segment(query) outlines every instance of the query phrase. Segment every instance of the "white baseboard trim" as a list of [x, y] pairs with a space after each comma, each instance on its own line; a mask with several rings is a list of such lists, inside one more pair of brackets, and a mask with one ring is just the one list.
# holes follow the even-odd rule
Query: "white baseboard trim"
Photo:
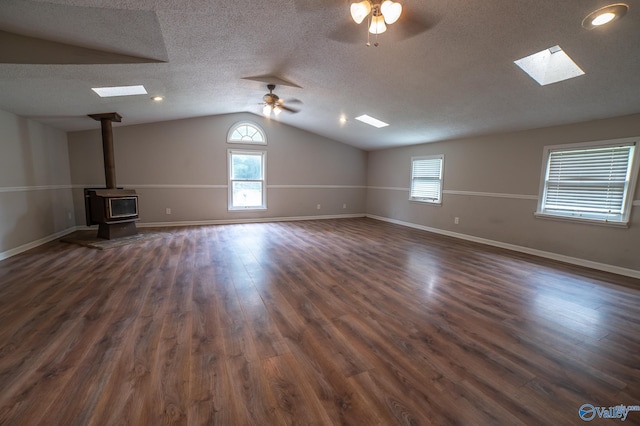
[[519, 252], [562, 262], [630, 277], [640, 279], [640, 271], [592, 261], [526, 247], [473, 236], [421, 225], [417, 224], [379, 216], [367, 214], [366, 217], [395, 224], [461, 239]]
[[332, 219], [359, 218], [367, 216], [363, 213], [361, 214], [325, 215], [315, 216], [287, 217], [267, 217], [263, 218], [235, 219], [208, 220], [198, 221], [161, 222], [153, 222], [137, 223], [137, 227], [141, 228], [154, 227], [170, 227], [189, 226], [212, 225], [237, 224], [250, 223], [282, 222], [291, 221], [319, 220]]
[[68, 228], [62, 231], [60, 231], [46, 237], [39, 239], [0, 253], [0, 261], [16, 255], [49, 242], [55, 240], [71, 233], [79, 228], [74, 226], [75, 227]]

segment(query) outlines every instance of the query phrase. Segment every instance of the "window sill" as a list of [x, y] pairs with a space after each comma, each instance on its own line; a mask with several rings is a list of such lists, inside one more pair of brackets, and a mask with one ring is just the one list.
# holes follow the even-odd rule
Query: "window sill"
[[442, 201], [438, 202], [423, 200], [411, 199], [407, 200], [411, 203], [415, 203], [420, 204], [438, 206], [442, 206]]
[[250, 212], [261, 211], [265, 211], [268, 209], [265, 207], [251, 207], [243, 208], [245, 207], [240, 207], [238, 208], [228, 208], [229, 213], [230, 212]]
[[555, 220], [578, 223], [588, 224], [621, 228], [629, 228], [628, 221], [611, 221], [604, 219], [589, 218], [581, 217], [558, 215], [551, 214], [545, 213], [535, 212], [534, 215], [537, 218]]
[[256, 146], [266, 146], [267, 144], [267, 142], [261, 142], [243, 141], [227, 141], [228, 144], [237, 145]]

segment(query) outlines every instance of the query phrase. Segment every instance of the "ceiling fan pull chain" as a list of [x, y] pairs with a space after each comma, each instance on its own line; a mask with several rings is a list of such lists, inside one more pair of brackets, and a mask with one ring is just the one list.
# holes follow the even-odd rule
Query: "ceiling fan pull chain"
[[[366, 46], [369, 47], [371, 46], [370, 39], [370, 33], [369, 29], [371, 26], [372, 15], [371, 13], [368, 17], [368, 24], [366, 29], [367, 33], [367, 41]], [[379, 44], [377, 40], [379, 34], [375, 33], [375, 39], [374, 46], [378, 48]]]
[[366, 46], [369, 47], [370, 47], [370, 37], [369, 28], [371, 24], [371, 17], [369, 14], [368, 21], [368, 25], [366, 26], [367, 38]]

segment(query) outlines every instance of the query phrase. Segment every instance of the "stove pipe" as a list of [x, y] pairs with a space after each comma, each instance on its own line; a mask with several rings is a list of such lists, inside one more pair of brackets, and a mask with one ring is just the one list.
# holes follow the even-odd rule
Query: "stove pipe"
[[111, 112], [113, 113], [90, 114], [89, 117], [101, 122], [104, 167], [106, 187], [108, 189], [116, 189], [115, 160], [113, 146], [112, 121], [121, 122], [122, 117], [117, 112]]

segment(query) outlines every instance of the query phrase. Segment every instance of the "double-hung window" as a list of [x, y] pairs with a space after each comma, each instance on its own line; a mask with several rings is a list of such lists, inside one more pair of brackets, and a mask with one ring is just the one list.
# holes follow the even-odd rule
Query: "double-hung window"
[[621, 225], [628, 223], [633, 200], [635, 182], [637, 177], [636, 138], [593, 143], [552, 146], [545, 147], [544, 166], [541, 182], [541, 192], [536, 216], [556, 217]]
[[442, 184], [444, 155], [434, 155], [432, 156], [411, 157], [411, 172], [410, 201], [414, 201], [438, 204], [442, 204]]
[[228, 170], [229, 174], [228, 193], [228, 205], [229, 210], [249, 210], [266, 209], [266, 151], [250, 150], [242, 150], [228, 149]]

